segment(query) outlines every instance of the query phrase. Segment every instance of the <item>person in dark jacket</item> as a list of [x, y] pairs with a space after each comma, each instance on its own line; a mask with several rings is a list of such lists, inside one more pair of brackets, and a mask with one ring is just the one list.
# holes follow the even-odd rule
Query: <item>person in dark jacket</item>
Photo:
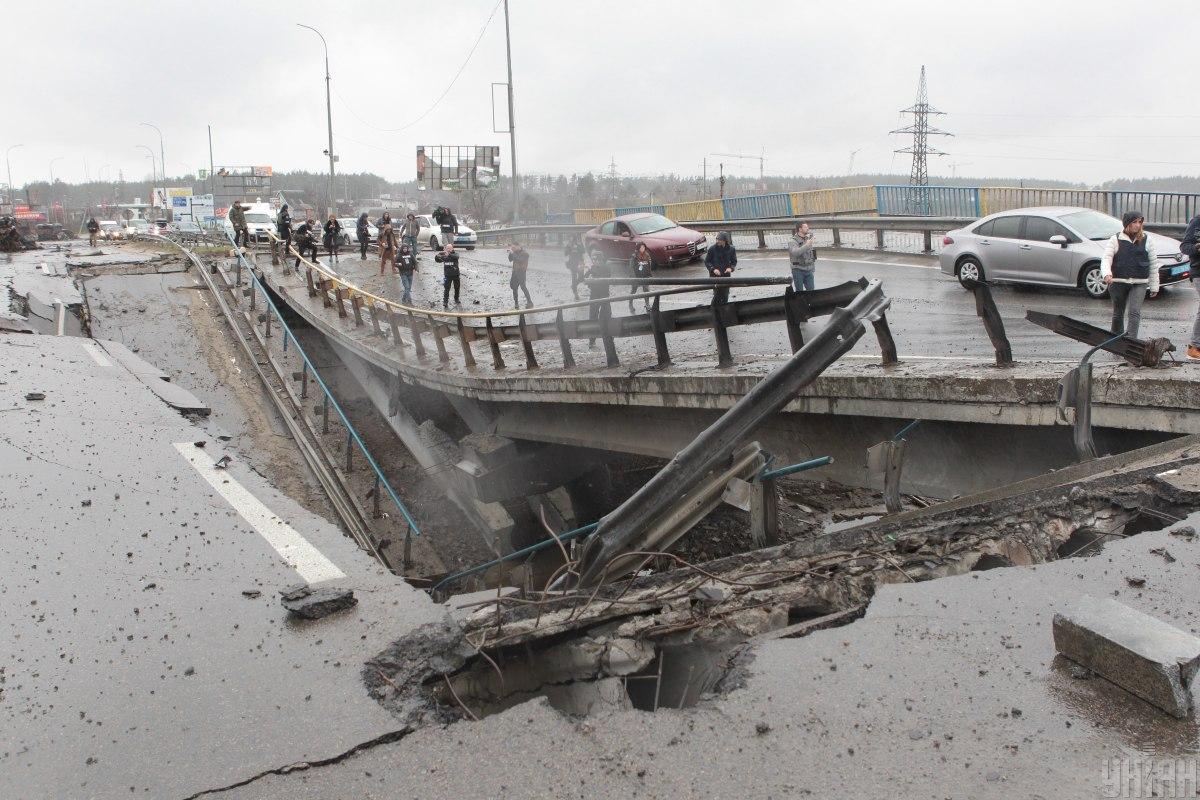
[[385, 275], [386, 267], [390, 262], [393, 273], [396, 269], [395, 257], [397, 249], [396, 242], [397, 238], [392, 223], [390, 213], [385, 212], [380, 221], [378, 239], [381, 258], [380, 265], [380, 276]]
[[297, 256], [294, 268], [299, 269], [301, 260], [306, 254], [310, 255], [312, 261], [316, 262], [318, 255], [317, 240], [315, 232], [315, 221], [308, 219], [296, 228], [295, 240]]
[[365, 260], [368, 247], [370, 241], [368, 213], [362, 211], [356, 222], [356, 237], [360, 246], [360, 260]]
[[245, 215], [245, 209], [241, 206], [240, 202], [235, 200], [230, 207], [228, 214], [229, 220], [235, 231], [235, 247], [243, 247], [249, 245], [249, 235]]
[[[632, 278], [652, 278], [653, 266], [653, 258], [646, 244], [643, 242], [638, 244], [636, 250], [631, 256], [629, 262], [629, 268]], [[630, 290], [631, 298], [629, 302], [629, 309], [632, 314], [634, 310], [632, 295], [640, 291], [647, 293], [651, 291], [648, 285], [641, 285], [633, 284]], [[644, 300], [645, 306], [648, 311], [649, 300]]]
[[571, 276], [571, 286], [575, 301], [579, 299], [578, 287], [582, 279], [585, 251], [581, 240], [575, 239], [568, 243], [564, 250], [564, 255], [567, 269]]
[[455, 305], [460, 307], [460, 281], [459, 256], [452, 243], [447, 243], [444, 247], [443, 251], [435, 255], [435, 261], [443, 264], [444, 282], [443, 308], [448, 308], [451, 287], [453, 285]]
[[526, 308], [533, 308], [533, 302], [527, 286], [527, 275], [530, 255], [519, 243], [515, 242], [510, 245], [508, 258], [511, 263], [511, 273], [509, 285], [513, 295], [514, 302], [513, 307], [520, 308], [518, 293], [518, 288], [522, 291], [526, 299]]
[[[1189, 222], [1181, 244], [1181, 252], [1190, 258], [1190, 272], [1189, 281], [1198, 293], [1198, 301], [1200, 299], [1200, 247], [1200, 213]], [[1198, 304], [1193, 326], [1190, 342], [1186, 350], [1187, 356], [1192, 359], [1200, 359], [1200, 304]]]
[[336, 262], [338, 255], [338, 248], [341, 241], [342, 225], [332, 211], [323, 227], [323, 243], [332, 262]]
[[86, 226], [89, 236], [89, 246], [94, 247], [96, 246], [98, 234], [100, 227], [98, 222], [93, 215], [89, 219]]
[[435, 211], [433, 215], [435, 220], [439, 225], [441, 235], [440, 244], [453, 243], [458, 229], [458, 225], [457, 220], [453, 213], [448, 208], [439, 206]]
[[400, 247], [396, 265], [400, 275], [403, 290], [402, 303], [407, 304], [412, 304], [411, 291], [414, 273], [418, 269], [414, 253], [406, 241]]
[[[581, 275], [581, 282], [593, 278], [611, 278], [612, 276], [608, 260], [602, 257], [591, 268]], [[589, 284], [589, 300], [599, 300], [610, 296], [610, 288], [608, 284]], [[595, 320], [600, 319], [600, 309], [603, 304], [596, 304], [589, 305], [589, 320]], [[595, 343], [594, 337], [589, 340], [589, 347], [594, 347]]]
[[282, 255], [283, 260], [287, 258], [292, 241], [292, 218], [289, 210], [289, 206], [286, 203], [281, 206], [277, 216], [277, 229], [278, 235], [282, 243], [283, 250]]
[[420, 232], [420, 224], [417, 220], [414, 214], [411, 212], [407, 214], [403, 230], [403, 240], [409, 244], [413, 257], [418, 259], [419, 255], [418, 239]]
[[[715, 243], [708, 251], [705, 257], [705, 265], [709, 272], [709, 276], [714, 278], [731, 277], [737, 264], [737, 258], [736, 251], [727, 232], [721, 232], [717, 234]], [[727, 302], [729, 290], [727, 287], [721, 287], [714, 290], [713, 302], [718, 305]]]

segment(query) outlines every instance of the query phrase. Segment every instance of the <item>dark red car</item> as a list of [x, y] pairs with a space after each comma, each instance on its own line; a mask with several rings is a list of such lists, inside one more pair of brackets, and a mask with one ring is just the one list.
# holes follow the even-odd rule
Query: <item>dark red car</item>
[[700, 232], [680, 226], [664, 216], [654, 213], [634, 213], [620, 216], [605, 222], [584, 234], [584, 243], [592, 263], [597, 264], [602, 259], [628, 261], [639, 243], [645, 243], [652, 254], [655, 268], [702, 259], [708, 247], [707, 237]]

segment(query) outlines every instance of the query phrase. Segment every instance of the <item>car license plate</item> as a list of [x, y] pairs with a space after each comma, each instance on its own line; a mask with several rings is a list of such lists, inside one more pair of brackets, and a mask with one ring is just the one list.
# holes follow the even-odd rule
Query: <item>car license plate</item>
[[1179, 266], [1172, 268], [1171, 273], [1172, 276], [1175, 276], [1187, 274], [1191, 266]]

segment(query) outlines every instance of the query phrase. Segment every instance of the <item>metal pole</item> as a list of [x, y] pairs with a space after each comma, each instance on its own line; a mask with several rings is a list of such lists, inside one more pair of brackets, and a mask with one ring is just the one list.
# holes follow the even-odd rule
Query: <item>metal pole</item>
[[138, 124], [153, 128], [158, 134], [160, 141], [160, 152], [159, 157], [160, 167], [162, 174], [164, 191], [166, 188], [166, 179], [165, 168], [166, 164], [165, 159], [165, 153], [163, 147], [163, 138], [161, 130], [156, 126], [150, 123], [143, 123]]
[[214, 205], [215, 203], [215, 183], [213, 157], [212, 136], [211, 125], [208, 125], [208, 140], [210, 155], [210, 168], [209, 172], [210, 188], [210, 193], [214, 195]]
[[331, 102], [330, 77], [328, 51], [327, 43], [323, 35], [317, 29], [297, 22], [298, 26], [311, 30], [319, 36], [323, 44], [325, 55], [325, 72], [327, 103], [327, 116], [329, 169], [328, 202], [327, 213], [335, 210], [334, 200], [335, 192], [334, 184], [335, 180], [335, 160], [333, 144]]
[[512, 70], [511, 45], [508, 0], [504, 0], [508, 95], [509, 130], [510, 136], [510, 155], [512, 166], [513, 196], [513, 220], [517, 223], [520, 219], [520, 196], [515, 137], [514, 100]]
[[6, 163], [8, 183], [8, 203], [14, 207], [15, 214], [15, 188], [12, 179], [11, 168], [11, 164], [9, 156], [12, 150], [24, 146], [23, 144], [17, 144], [9, 147], [6, 152]]
[[65, 158], [60, 156], [52, 158], [49, 163], [49, 187], [47, 193], [47, 220], [53, 222], [53, 209], [52, 196], [53, 186], [55, 181], [53, 171], [53, 164], [58, 160]]
[[[152, 162], [152, 173], [150, 197], [151, 202], [150, 203], [151, 209], [154, 206], [153, 183], [157, 181], [157, 168], [155, 162], [155, 157], [151, 148], [144, 145], [136, 145], [136, 147], [146, 150]], [[165, 179], [164, 181], [164, 192], [165, 190]]]

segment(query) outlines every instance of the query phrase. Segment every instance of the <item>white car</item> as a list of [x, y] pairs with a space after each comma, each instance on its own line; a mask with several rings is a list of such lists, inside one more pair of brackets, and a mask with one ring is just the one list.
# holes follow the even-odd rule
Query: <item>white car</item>
[[[357, 218], [351, 217], [337, 218], [342, 227], [341, 242], [342, 246], [349, 246], [358, 244], [357, 235]], [[368, 231], [369, 242], [376, 242], [378, 239], [378, 230], [374, 224], [368, 220], [367, 232]]]
[[103, 220], [99, 222], [99, 230], [98, 235], [100, 239], [115, 240], [125, 239], [125, 234], [123, 226], [116, 221], [110, 220]]
[[[415, 215], [420, 227], [418, 238], [418, 245], [427, 244], [434, 250], [440, 250], [444, 245], [440, 225], [427, 214]], [[459, 221], [458, 231], [453, 242], [456, 248], [460, 247], [467, 250], [473, 250], [478, 242], [476, 231]]]
[[157, 233], [157, 229], [147, 220], [138, 218], [134, 218], [126, 221], [124, 225], [124, 233], [127, 238], [132, 238], [138, 235], [152, 235]]

